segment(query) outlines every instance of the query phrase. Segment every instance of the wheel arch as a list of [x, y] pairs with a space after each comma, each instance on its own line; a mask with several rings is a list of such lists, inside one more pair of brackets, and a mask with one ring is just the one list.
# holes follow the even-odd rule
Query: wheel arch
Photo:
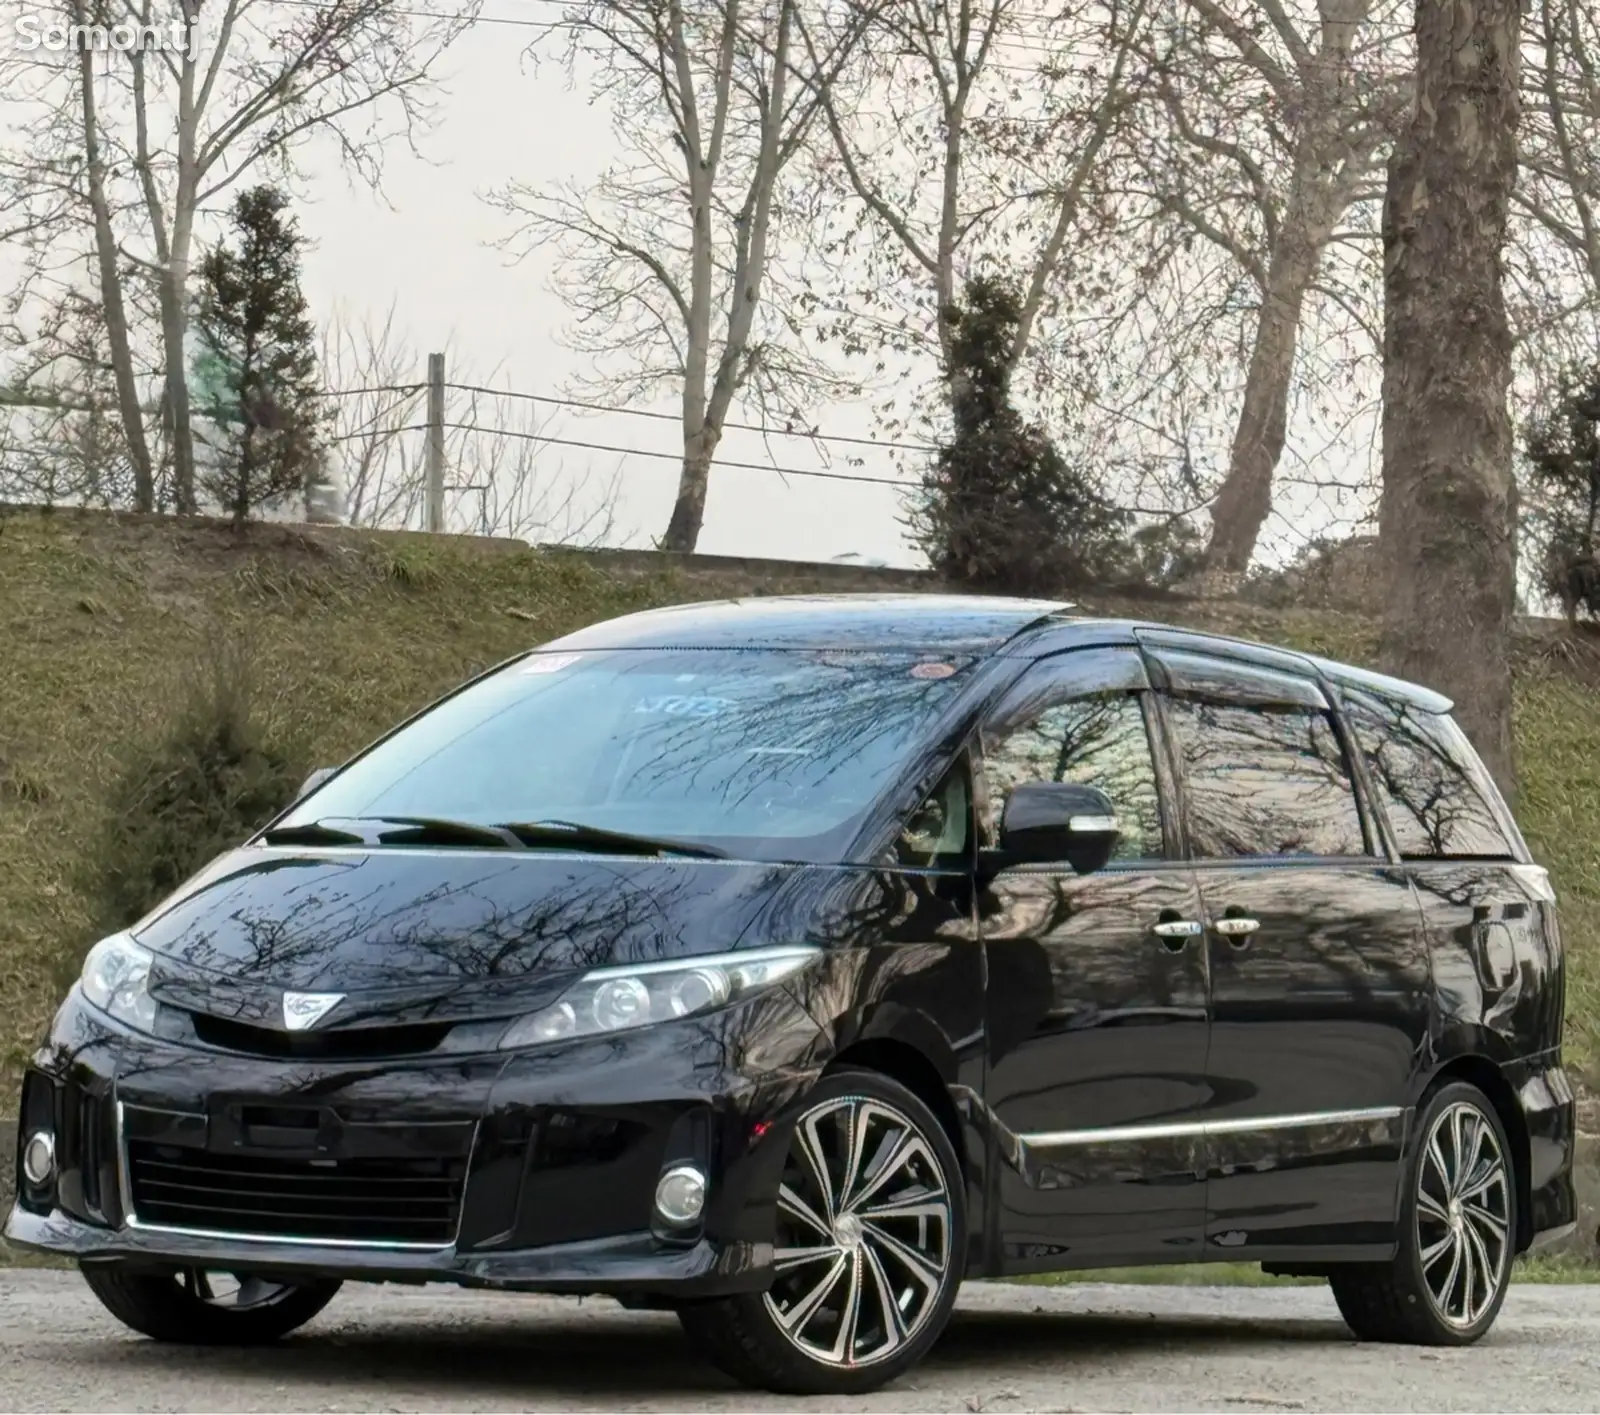
[[871, 1036], [854, 1041], [833, 1058], [824, 1075], [850, 1065], [876, 1071], [897, 1081], [915, 1094], [927, 1105], [944, 1129], [961, 1166], [963, 1178], [971, 1180], [971, 1167], [964, 1127], [944, 1075], [928, 1054], [902, 1037], [892, 1036]]

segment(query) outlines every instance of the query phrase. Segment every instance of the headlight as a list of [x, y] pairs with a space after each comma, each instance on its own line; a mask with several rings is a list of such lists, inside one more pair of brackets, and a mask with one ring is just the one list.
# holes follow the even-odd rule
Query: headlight
[[818, 956], [820, 950], [808, 947], [779, 948], [695, 958], [669, 963], [600, 969], [589, 972], [553, 1004], [510, 1025], [499, 1045], [505, 1049], [628, 1030], [712, 1010], [787, 978]]
[[80, 982], [83, 993], [89, 1002], [126, 1024], [144, 1031], [153, 1031], [156, 1005], [148, 990], [149, 973], [153, 955], [124, 934], [116, 934], [92, 947], [83, 966]]

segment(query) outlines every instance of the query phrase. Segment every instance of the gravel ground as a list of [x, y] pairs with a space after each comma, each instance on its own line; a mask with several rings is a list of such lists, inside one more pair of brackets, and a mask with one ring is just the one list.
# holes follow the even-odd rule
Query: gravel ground
[[889, 1390], [863, 1400], [798, 1402], [741, 1390], [692, 1360], [671, 1317], [623, 1312], [613, 1304], [403, 1288], [348, 1287], [319, 1319], [278, 1347], [253, 1352], [163, 1347], [128, 1334], [100, 1309], [75, 1273], [58, 1271], [0, 1270], [0, 1411], [772, 1410], [1081, 1411], [1113, 1410], [1600, 1411], [1600, 1287], [1515, 1286], [1497, 1327], [1479, 1346], [1459, 1352], [1355, 1344], [1322, 1288], [1178, 1288], [1076, 1284], [1060, 1288], [971, 1283], [945, 1338], [926, 1363]]

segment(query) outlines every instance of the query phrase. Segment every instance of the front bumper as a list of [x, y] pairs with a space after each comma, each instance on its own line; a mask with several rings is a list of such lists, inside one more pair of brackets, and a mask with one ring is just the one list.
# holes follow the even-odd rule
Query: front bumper
[[82, 1221], [58, 1210], [43, 1216], [16, 1204], [3, 1231], [7, 1241], [22, 1247], [74, 1257], [81, 1262], [110, 1261], [148, 1262], [153, 1266], [193, 1266], [287, 1277], [336, 1277], [360, 1281], [416, 1283], [443, 1282], [473, 1287], [579, 1294], [708, 1296], [765, 1289], [771, 1281], [771, 1244], [737, 1242], [719, 1246], [704, 1238], [688, 1246], [665, 1249], [650, 1231], [524, 1250], [407, 1252], [355, 1245], [322, 1245], [128, 1227], [110, 1229]]
[[[710, 1016], [531, 1052], [371, 1061], [291, 1062], [181, 1046], [123, 1029], [72, 996], [25, 1078], [19, 1140], [47, 1126], [55, 1139], [57, 1171], [48, 1186], [29, 1185], [18, 1167], [18, 1199], [4, 1230], [8, 1242], [85, 1261], [129, 1261], [250, 1271], [577, 1293], [702, 1296], [764, 1288], [771, 1281], [773, 1205], [788, 1139], [787, 1114], [827, 1062], [827, 1044], [810, 1014], [780, 991]], [[710, 1177], [708, 1202], [698, 1224], [673, 1230], [654, 1212], [655, 1187], [664, 1169], [691, 1162]]]

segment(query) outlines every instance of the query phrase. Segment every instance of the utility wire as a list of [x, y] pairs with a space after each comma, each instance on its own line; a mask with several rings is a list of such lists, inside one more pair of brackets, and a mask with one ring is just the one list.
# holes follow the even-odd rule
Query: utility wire
[[[621, 407], [567, 398], [488, 388], [483, 386], [447, 383], [445, 388], [475, 394], [547, 403], [557, 406], [606, 414], [618, 414], [681, 423], [680, 415], [661, 411]], [[928, 444], [886, 442], [878, 439], [791, 429], [781, 429], [740, 422], [724, 422], [723, 427], [728, 430], [747, 431], [766, 435], [800, 438], [807, 440], [862, 446], [883, 450], [935, 453], [941, 449]]]
[[[458, 22], [469, 28], [483, 25], [544, 30], [575, 27], [572, 22], [559, 19], [540, 20], [491, 15], [467, 15], [446, 10], [403, 7], [392, 7], [386, 13], [405, 17]], [[998, 36], [995, 45], [1051, 57], [1062, 51], [1047, 41], [1037, 44], [1023, 41], [1044, 38], [1037, 35], [1025, 36]], [[336, 7], [328, 0], [272, 0], [287, 7], [329, 12]], [[1037, 69], [999, 63], [990, 57], [984, 67], [1003, 72], [1032, 75]], [[569, 12], [578, 0], [523, 0], [523, 3], [544, 4]], [[1018, 13], [1013, 18], [1051, 23], [1054, 18], [1037, 12]]]
[[[487, 427], [475, 424], [446, 422], [443, 426], [448, 430], [481, 432], [552, 445], [584, 450], [681, 462], [683, 453], [640, 449], [555, 437], [549, 437], [536, 433]], [[904, 480], [814, 469], [805, 469], [750, 462], [720, 460], [713, 458], [712, 467], [753, 470], [785, 475], [908, 488], [913, 484]]]
[[[595, 452], [682, 462], [682, 453], [635, 448], [541, 435], [537, 433], [458, 422], [446, 422], [442, 425], [445, 430], [473, 432]], [[806, 469], [749, 462], [714, 459], [712, 469], [740, 469], [767, 472], [780, 475], [879, 485], [910, 489], [916, 484], [904, 480], [814, 469]], [[394, 434], [427, 430], [427, 423], [417, 423], [389, 430]], [[332, 437], [331, 442], [345, 442], [369, 435], [364, 431]]]
[[[446, 382], [445, 389], [478, 395], [527, 401], [604, 414], [646, 418], [676, 423], [682, 421], [678, 415], [657, 410], [634, 408], [483, 386]], [[934, 454], [941, 449], [932, 444], [899, 442], [806, 430], [781, 429], [742, 422], [725, 422], [724, 429], [819, 442], [862, 446], [887, 451]], [[391, 393], [415, 396], [427, 390], [425, 382], [322, 391], [321, 397], [334, 398]]]

